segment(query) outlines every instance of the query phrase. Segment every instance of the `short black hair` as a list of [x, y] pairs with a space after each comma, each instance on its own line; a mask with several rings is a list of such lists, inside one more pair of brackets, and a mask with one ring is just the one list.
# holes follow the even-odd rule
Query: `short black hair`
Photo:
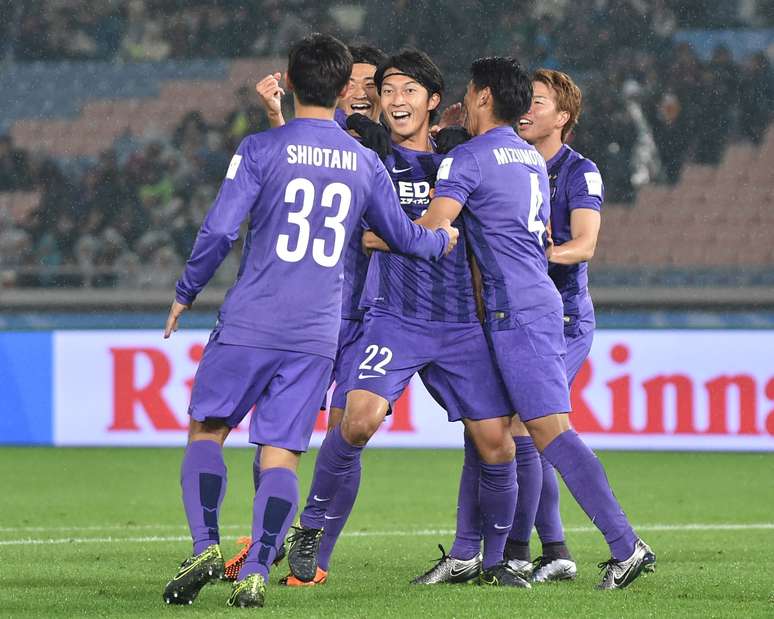
[[[430, 96], [436, 93], [442, 98], [445, 87], [444, 78], [439, 68], [426, 53], [414, 48], [405, 48], [386, 58], [378, 67], [374, 78], [380, 95], [386, 70], [393, 68], [397, 69], [402, 73], [411, 77], [428, 90]], [[440, 105], [431, 112], [431, 121], [435, 118], [439, 112]]]
[[377, 67], [387, 58], [387, 54], [379, 48], [364, 42], [363, 44], [352, 44], [348, 46], [348, 48], [353, 58], [353, 63], [357, 63], [368, 64]]
[[341, 91], [347, 86], [352, 72], [352, 55], [344, 44], [336, 38], [326, 34], [314, 33], [294, 43], [290, 49], [288, 63], [288, 76], [298, 99], [302, 104], [333, 108]]
[[474, 61], [470, 69], [472, 81], [477, 91], [488, 87], [492, 93], [494, 110], [494, 115], [498, 120], [514, 124], [529, 110], [533, 94], [531, 77], [515, 58], [494, 56], [481, 58]]

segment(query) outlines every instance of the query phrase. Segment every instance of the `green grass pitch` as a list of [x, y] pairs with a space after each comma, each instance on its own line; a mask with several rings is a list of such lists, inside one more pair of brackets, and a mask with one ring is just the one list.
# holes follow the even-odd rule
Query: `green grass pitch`
[[[619, 592], [596, 592], [597, 563], [609, 557], [604, 542], [566, 492], [561, 502], [570, 546], [579, 565], [579, 578], [573, 583], [537, 586], [530, 590], [498, 590], [473, 586], [410, 587], [407, 581], [427, 568], [438, 555], [436, 544], [451, 544], [461, 453], [453, 451], [366, 450], [360, 497], [332, 561], [329, 583], [306, 590], [280, 588], [275, 581], [285, 573], [286, 563], [273, 572], [265, 609], [239, 610], [225, 607], [229, 589], [225, 583], [206, 587], [192, 607], [165, 607], [161, 597], [163, 587], [190, 550], [179, 493], [178, 475], [181, 449], [58, 449], [2, 448], [0, 454], [3, 477], [0, 504], [0, 610], [1, 616], [121, 616], [204, 617], [252, 614], [269, 617], [603, 617], [774, 616], [774, 454], [602, 453], [612, 485], [632, 521], [658, 556], [657, 571]], [[224, 555], [231, 555], [236, 536], [248, 533], [251, 510], [251, 450], [231, 449], [226, 451], [230, 484], [221, 515]], [[300, 474], [302, 498], [308, 488], [314, 455], [304, 457]], [[540, 551], [533, 539], [533, 555]]]

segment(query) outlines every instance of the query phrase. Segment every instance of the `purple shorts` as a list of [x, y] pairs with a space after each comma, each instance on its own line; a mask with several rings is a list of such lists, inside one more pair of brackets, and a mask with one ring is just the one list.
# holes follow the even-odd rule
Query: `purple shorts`
[[594, 331], [594, 322], [587, 323], [581, 322], [578, 329], [571, 335], [565, 330], [566, 349], [565, 362], [568, 383], [571, 387], [575, 377], [589, 354], [592, 346]]
[[254, 444], [274, 446], [298, 452], [307, 450], [319, 410], [319, 406], [329, 383], [333, 360], [312, 354], [227, 344], [218, 341], [219, 330], [215, 329], [211, 335], [196, 373], [188, 412], [197, 422], [212, 418], [223, 419], [230, 428], [236, 427], [255, 404], [250, 423], [249, 440]]
[[336, 359], [334, 365], [332, 377], [336, 384], [331, 399], [330, 407], [344, 409], [346, 404], [346, 395], [349, 389], [347, 383], [351, 380], [356, 364], [356, 359], [361, 352], [358, 343], [363, 334], [363, 320], [342, 319], [339, 333], [338, 348]]
[[479, 323], [455, 323], [430, 321], [399, 316], [372, 308], [366, 315], [364, 322], [364, 332], [357, 345], [358, 365], [354, 366], [348, 390], [362, 389], [383, 397], [392, 405], [400, 397], [413, 375], [418, 372], [425, 386], [438, 404], [447, 411], [449, 421], [457, 421], [463, 418], [476, 420], [507, 416], [512, 414], [508, 398], [494, 363], [483, 329]]
[[512, 405], [523, 422], [557, 413], [570, 412], [569, 392], [564, 357], [566, 349], [563, 327], [563, 316], [559, 310], [544, 315], [525, 324], [519, 324], [509, 329], [488, 331], [496, 363], [500, 371]]

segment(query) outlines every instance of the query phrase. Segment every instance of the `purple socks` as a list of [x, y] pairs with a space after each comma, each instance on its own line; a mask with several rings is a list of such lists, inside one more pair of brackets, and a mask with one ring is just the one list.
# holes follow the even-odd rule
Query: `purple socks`
[[219, 533], [218, 522], [219, 510], [226, 490], [227, 472], [223, 457], [221, 444], [213, 441], [205, 440], [190, 442], [186, 448], [181, 467], [181, 483], [183, 503], [193, 542], [193, 555], [201, 553], [210, 545], [219, 543]]
[[[559, 489], [555, 470], [547, 459], [541, 456], [542, 472], [542, 486], [538, 508], [535, 518], [535, 526], [543, 545], [564, 542], [564, 532], [559, 509]], [[544, 548], [543, 556], [547, 555]]]
[[555, 438], [543, 451], [543, 455], [561, 474], [569, 490], [587, 515], [602, 533], [609, 546], [613, 558], [620, 561], [628, 559], [631, 555], [637, 538], [625, 515], [611, 489], [603, 467], [591, 449], [586, 446], [574, 430], [567, 430]]
[[327, 571], [333, 548], [343, 528], [354, 505], [359, 487], [361, 475], [360, 459], [363, 447], [351, 446], [342, 436], [340, 426], [336, 426], [325, 438], [316, 460], [313, 478], [305, 508], [301, 515], [300, 521], [302, 526], [324, 530], [320, 545], [318, 560], [321, 568]]
[[483, 526], [482, 529], [484, 540], [483, 569], [489, 569], [503, 560], [503, 553], [508, 534], [511, 528], [516, 503], [517, 489], [516, 468], [515, 461], [501, 464], [489, 464], [481, 462], [480, 467], [481, 473], [479, 487], [479, 502]]
[[315, 470], [309, 493], [311, 500], [307, 505], [301, 518], [302, 527], [323, 528], [325, 520], [324, 516], [329, 504], [335, 497], [343, 483], [343, 478], [360, 468], [360, 457], [363, 448], [351, 445], [342, 436], [340, 426], [336, 426], [326, 437], [323, 442], [315, 464]]
[[259, 487], [256, 493], [253, 507], [252, 544], [237, 579], [242, 580], [252, 574], [259, 572], [268, 583], [269, 569], [276, 555], [278, 545], [286, 536], [297, 510], [299, 498], [298, 479], [294, 471], [284, 468], [270, 468], [261, 472]]
[[471, 438], [466, 432], [464, 438], [464, 461], [460, 481], [457, 505], [456, 536], [449, 555], [462, 560], [470, 560], [479, 553], [481, 544], [481, 513], [479, 507], [480, 458]]
[[529, 558], [529, 543], [541, 495], [542, 477], [543, 477], [540, 456], [531, 437], [527, 436], [515, 436], [514, 440], [516, 447], [516, 468], [518, 487], [518, 493], [512, 529], [508, 535], [509, 539], [520, 543], [526, 547], [527, 558]]
[[352, 472], [342, 479], [342, 483], [335, 496], [332, 500], [324, 516], [323, 534], [320, 541], [318, 556], [318, 564], [321, 569], [328, 571], [331, 556], [335, 545], [343, 529], [354, 506], [359, 488], [361, 476], [361, 465], [358, 457], [356, 468]]

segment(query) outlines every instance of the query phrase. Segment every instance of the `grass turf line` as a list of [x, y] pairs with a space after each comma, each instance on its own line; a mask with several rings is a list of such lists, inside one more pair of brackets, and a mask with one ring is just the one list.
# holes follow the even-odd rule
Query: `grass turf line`
[[[368, 534], [343, 536], [333, 558], [329, 584], [310, 590], [289, 590], [274, 585], [287, 566], [274, 570], [262, 616], [413, 617], [512, 617], [520, 613], [554, 616], [774, 616], [774, 530], [655, 530], [642, 533], [658, 554], [658, 571], [622, 592], [596, 592], [597, 562], [607, 559], [608, 552], [600, 535], [581, 531], [567, 536], [581, 573], [575, 583], [537, 587], [530, 591], [491, 590], [469, 586], [414, 588], [406, 582], [429, 566], [438, 555], [436, 543], [451, 544], [451, 535], [367, 535], [385, 531], [452, 530], [461, 453], [453, 451], [365, 450], [361, 495], [345, 532]], [[24, 538], [168, 537], [185, 536], [184, 521], [178, 482], [181, 449], [64, 449], [0, 448], [0, 465], [6, 473], [0, 505], [0, 541]], [[109, 543], [71, 543], [0, 546], [4, 568], [0, 597], [3, 616], [98, 615], [141, 616], [234, 616], [238, 611], [224, 607], [229, 589], [225, 583], [205, 588], [192, 608], [166, 608], [161, 599], [162, 588], [191, 548], [186, 541], [121, 542], [116, 539]], [[617, 495], [634, 524], [767, 524], [774, 521], [774, 454], [601, 453], [600, 454]], [[226, 450], [230, 484], [221, 517], [228, 538], [248, 532], [252, 501], [251, 450]], [[562, 509], [567, 527], [588, 527], [589, 521], [563, 489]], [[304, 457], [300, 474], [303, 500], [311, 474], [314, 453]], [[234, 549], [233, 541], [223, 540], [226, 556]], [[533, 555], [539, 554], [539, 543], [533, 540]], [[110, 527], [108, 536], [98, 527]]]

